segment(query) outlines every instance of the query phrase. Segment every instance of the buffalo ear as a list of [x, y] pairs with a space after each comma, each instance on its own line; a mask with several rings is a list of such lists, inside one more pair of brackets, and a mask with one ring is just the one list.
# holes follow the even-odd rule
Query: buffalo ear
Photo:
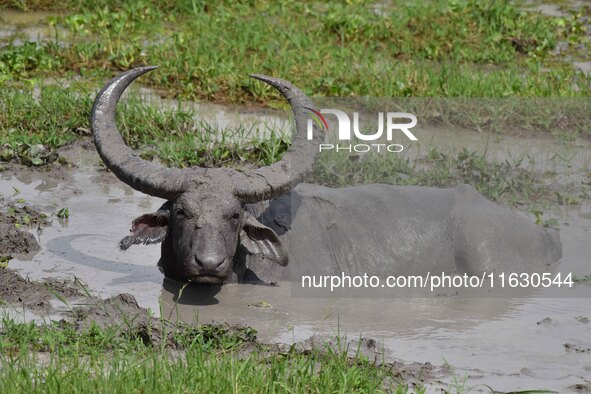
[[252, 254], [261, 254], [266, 258], [282, 266], [286, 266], [288, 262], [288, 256], [278, 235], [270, 228], [260, 223], [254, 216], [245, 211], [243, 219], [243, 226], [240, 235], [240, 240], [243, 246]]
[[132, 223], [132, 227], [129, 235], [125, 237], [118, 243], [121, 250], [127, 250], [131, 245], [138, 244], [152, 244], [161, 242], [164, 240], [167, 230], [169, 215], [169, 209], [164, 209], [164, 205], [161, 209], [154, 213], [145, 214], [134, 219]]

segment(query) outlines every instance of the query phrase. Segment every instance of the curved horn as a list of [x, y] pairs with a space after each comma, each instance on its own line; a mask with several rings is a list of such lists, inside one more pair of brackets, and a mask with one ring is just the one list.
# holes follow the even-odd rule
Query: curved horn
[[276, 88], [284, 98], [288, 100], [294, 114], [296, 131], [292, 139], [292, 144], [281, 160], [269, 166], [253, 170], [245, 174], [249, 182], [241, 183], [235, 187], [235, 195], [247, 204], [271, 199], [285, 193], [302, 181], [305, 176], [311, 171], [318, 151], [318, 144], [322, 142], [324, 136], [317, 127], [313, 124], [313, 141], [307, 140], [307, 110], [315, 108], [311, 100], [300, 90], [286, 80], [253, 74], [251, 77], [262, 81]]
[[96, 97], [90, 116], [90, 122], [94, 137], [94, 141], [97, 151], [106, 165], [119, 179], [133, 188], [141, 192], [166, 199], [172, 199], [183, 190], [183, 170], [168, 168], [143, 160], [138, 154], [126, 146], [115, 124], [115, 116], [117, 103], [125, 90], [135, 79], [158, 67], [139, 67], [123, 73], [108, 82]]

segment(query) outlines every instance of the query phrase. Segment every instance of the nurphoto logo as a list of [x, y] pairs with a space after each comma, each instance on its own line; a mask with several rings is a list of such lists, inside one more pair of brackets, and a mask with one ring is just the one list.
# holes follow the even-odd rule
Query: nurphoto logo
[[[397, 153], [404, 151], [404, 146], [397, 143], [391, 143], [396, 132], [401, 132], [411, 141], [418, 141], [417, 137], [409, 130], [417, 125], [417, 119], [415, 115], [409, 113], [399, 112], [379, 112], [377, 131], [370, 133], [365, 133], [360, 130], [359, 121], [360, 116], [358, 112], [353, 112], [353, 122], [345, 111], [334, 109], [322, 109], [318, 111], [314, 109], [306, 107], [310, 115], [307, 121], [307, 136], [308, 140], [313, 140], [313, 128], [314, 123], [326, 133], [330, 132], [329, 126], [327, 121], [323, 114], [335, 115], [338, 126], [338, 131], [337, 135], [338, 143], [323, 143], [319, 144], [319, 151], [328, 151], [330, 150], [362, 153], [371, 151]], [[360, 141], [368, 141], [365, 143], [351, 144], [353, 137]], [[384, 131], [385, 128], [385, 139], [387, 143], [378, 143], [379, 139], [383, 141]]]

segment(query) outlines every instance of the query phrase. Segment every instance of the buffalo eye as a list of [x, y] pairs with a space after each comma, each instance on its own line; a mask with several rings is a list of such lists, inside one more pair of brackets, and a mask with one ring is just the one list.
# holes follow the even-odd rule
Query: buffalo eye
[[239, 220], [241, 215], [240, 216], [240, 212], [237, 212], [233, 214], [231, 218], [236, 221]]
[[178, 217], [181, 216], [179, 217], [184, 217], [185, 215], [185, 213], [183, 209], [181, 208], [176, 208], [175, 211], [176, 216]]

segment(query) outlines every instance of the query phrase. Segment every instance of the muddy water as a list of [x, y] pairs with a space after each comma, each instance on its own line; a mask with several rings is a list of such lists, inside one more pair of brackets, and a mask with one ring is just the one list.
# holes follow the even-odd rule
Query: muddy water
[[[40, 235], [41, 252], [29, 260], [19, 259], [11, 261], [11, 267], [34, 279], [75, 276], [87, 283], [90, 290], [104, 298], [117, 293], [132, 293], [141, 305], [169, 318], [188, 321], [241, 323], [255, 327], [263, 340], [289, 343], [306, 339], [312, 335], [329, 336], [338, 333], [354, 340], [362, 336], [375, 337], [383, 348], [387, 359], [451, 364], [460, 382], [467, 375], [465, 388], [484, 383], [498, 390], [510, 390], [544, 388], [563, 392], [575, 384], [588, 384], [591, 379], [591, 354], [571, 349], [589, 349], [591, 343], [591, 285], [577, 285], [569, 298], [546, 298], [543, 293], [521, 298], [472, 299], [459, 297], [384, 299], [316, 299], [291, 297], [291, 285], [284, 283], [274, 286], [231, 284], [220, 287], [186, 287], [178, 300], [179, 285], [164, 279], [155, 266], [161, 252], [158, 245], [135, 247], [124, 253], [117, 250], [117, 243], [126, 233], [133, 218], [143, 213], [156, 210], [163, 201], [136, 192], [100, 170], [95, 153], [74, 150], [67, 154], [80, 168], [61, 177], [47, 176], [27, 170], [0, 173], [0, 192], [5, 197], [22, 198], [50, 213], [67, 206], [71, 215], [67, 224], [60, 224], [57, 220]], [[591, 155], [591, 146], [583, 141], [557, 143], [553, 140], [502, 137], [502, 139], [488, 138], [489, 153], [493, 159], [505, 160], [505, 155], [536, 154], [535, 166], [550, 167], [560, 174], [588, 171]], [[591, 205], [556, 210], [554, 214], [560, 221], [564, 255], [560, 271], [571, 271], [579, 275], [591, 274]], [[482, 147], [486, 141], [483, 135], [422, 130], [418, 140], [427, 142], [420, 149], [428, 149], [430, 144], [438, 144], [447, 149], [455, 149], [459, 146]], [[557, 154], [572, 158], [567, 162], [553, 159]]]
[[45, 41], [50, 37], [61, 43], [64, 38], [68, 37], [68, 32], [64, 29], [51, 26], [46, 22], [47, 18], [58, 16], [59, 14], [41, 11], [31, 12], [24, 12], [16, 10], [6, 9], [0, 9], [0, 40], [12, 39], [12, 44], [16, 46], [22, 45], [26, 42], [38, 42]]
[[562, 175], [588, 171], [591, 166], [591, 141], [580, 140], [574, 141], [562, 140], [541, 134], [524, 136], [499, 135], [484, 133], [480, 134], [472, 131], [456, 130], [452, 132], [446, 131], [440, 128], [424, 127], [416, 131], [417, 138], [422, 143], [409, 147], [410, 153], [425, 153], [431, 148], [436, 147], [445, 152], [456, 152], [462, 148], [481, 153], [486, 152], [487, 159], [499, 162], [507, 161], [512, 164], [520, 162], [522, 167], [533, 171], [541, 172], [552, 171]]
[[[269, 138], [273, 133], [279, 136], [291, 132], [290, 120], [286, 119], [284, 111], [257, 108], [235, 105], [223, 105], [204, 102], [183, 101], [161, 98], [158, 91], [138, 85], [132, 85], [127, 94], [135, 94], [145, 103], [163, 110], [170, 110], [175, 111], [182, 110], [194, 114], [193, 119], [199, 125], [202, 121], [217, 130], [217, 134], [211, 139], [218, 140], [222, 138], [229, 142], [249, 141]], [[238, 129], [244, 130], [240, 133], [236, 133]], [[224, 132], [228, 130], [233, 132]]]
[[15, 195], [13, 186], [21, 192], [14, 198], [24, 198], [29, 204], [40, 207], [43, 212], [55, 212], [62, 207], [68, 207], [71, 217], [63, 224], [54, 216], [52, 226], [45, 228], [38, 238], [43, 249], [33, 259], [11, 262], [11, 267], [33, 278], [75, 276], [88, 283], [89, 288], [104, 297], [117, 293], [126, 292], [134, 294], [143, 305], [157, 305], [157, 299], [162, 278], [155, 265], [160, 252], [159, 246], [151, 246], [122, 253], [117, 250], [117, 237], [126, 234], [132, 218], [141, 213], [158, 209], [160, 202], [149, 197], [145, 197], [108, 177], [109, 183], [104, 183], [103, 175], [94, 167], [86, 167], [82, 170], [72, 174], [71, 179], [61, 180], [32, 176], [28, 172], [13, 176], [2, 174], [0, 192], [6, 197]]

